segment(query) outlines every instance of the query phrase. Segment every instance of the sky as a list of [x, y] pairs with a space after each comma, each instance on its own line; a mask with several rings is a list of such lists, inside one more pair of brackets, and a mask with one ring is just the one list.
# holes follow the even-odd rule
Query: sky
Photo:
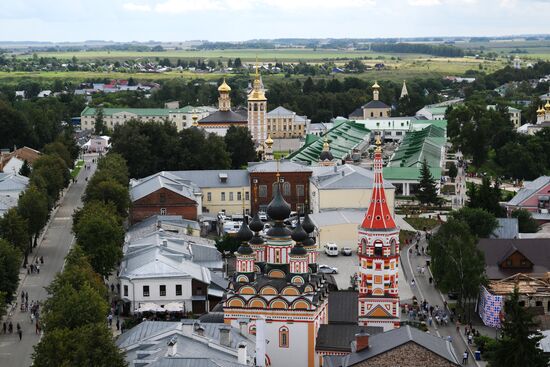
[[252, 39], [295, 38], [346, 38], [452, 36], [496, 36], [526, 34], [550, 34], [550, 0], [10, 0], [0, 0], [0, 41], [65, 41], [108, 40], [124, 42], [135, 41], [183, 41], [187, 40], [240, 41]]

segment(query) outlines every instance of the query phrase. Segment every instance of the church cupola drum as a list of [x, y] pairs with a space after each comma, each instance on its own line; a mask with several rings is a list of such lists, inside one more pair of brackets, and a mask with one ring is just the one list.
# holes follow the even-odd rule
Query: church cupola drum
[[377, 146], [374, 156], [374, 172], [375, 180], [369, 207], [362, 223], [359, 228], [358, 237], [359, 259], [360, 263], [358, 315], [359, 314], [359, 325], [383, 327], [385, 331], [399, 327], [400, 312], [398, 288], [399, 234], [399, 229], [396, 224], [387, 203], [382, 172], [382, 149], [379, 137], [376, 142]]

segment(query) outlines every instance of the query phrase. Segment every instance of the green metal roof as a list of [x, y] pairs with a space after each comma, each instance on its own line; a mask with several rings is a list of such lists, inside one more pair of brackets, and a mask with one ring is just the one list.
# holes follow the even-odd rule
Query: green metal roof
[[433, 125], [445, 130], [446, 132], [447, 126], [447, 120], [415, 120], [411, 121], [412, 126], [412, 130], [416, 131], [417, 130], [422, 130], [426, 128], [431, 125]]
[[365, 140], [370, 131], [361, 124], [346, 120], [342, 122], [328, 131], [323, 135], [323, 139], [310, 140], [309, 143], [306, 138], [306, 144], [296, 151], [290, 154], [287, 158], [293, 161], [302, 161], [311, 164], [318, 161], [323, 147], [324, 136], [327, 136], [330, 144], [330, 150], [335, 159], [343, 159], [350, 154], [355, 147]]
[[423, 107], [431, 113], [437, 115], [442, 114], [444, 115], [448, 107], [449, 106], [442, 106], [444, 107], [437, 106], [435, 107]]

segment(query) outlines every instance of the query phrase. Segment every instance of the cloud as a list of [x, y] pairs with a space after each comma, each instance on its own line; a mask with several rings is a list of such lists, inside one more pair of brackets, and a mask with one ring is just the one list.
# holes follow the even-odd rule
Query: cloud
[[192, 0], [169, 0], [155, 5], [154, 10], [159, 13], [184, 13], [200, 11], [219, 10], [224, 10], [225, 1], [213, 0], [202, 0], [198, 1]]
[[442, 1], [438, 0], [409, 0], [409, 4], [412, 6], [433, 6], [440, 5]]
[[123, 9], [130, 11], [144, 12], [148, 12], [151, 11], [151, 7], [147, 4], [123, 3]]

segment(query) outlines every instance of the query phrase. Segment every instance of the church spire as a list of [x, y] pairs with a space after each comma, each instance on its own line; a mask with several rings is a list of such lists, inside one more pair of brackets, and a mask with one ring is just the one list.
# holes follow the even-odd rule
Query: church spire
[[406, 82], [404, 79], [402, 89], [400, 97], [400, 99], [404, 98], [404, 97], [408, 96], [408, 92], [406, 84]]

